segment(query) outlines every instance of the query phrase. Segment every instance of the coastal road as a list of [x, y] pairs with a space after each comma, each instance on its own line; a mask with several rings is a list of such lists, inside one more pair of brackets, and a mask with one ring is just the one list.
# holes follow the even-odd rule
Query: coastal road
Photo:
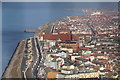
[[[30, 38], [28, 39], [26, 39], [25, 47], [24, 54], [21, 67], [22, 75], [22, 77], [26, 80], [27, 76], [26, 75], [26, 71], [28, 70], [29, 66], [27, 63], [29, 52], [28, 54], [28, 49], [32, 47], [30, 44]], [[28, 46], [28, 44], [29, 44], [29, 45]]]
[[55, 29], [58, 24], [59, 23], [54, 23], [53, 22], [52, 27], [50, 32], [51, 34], [56, 33]]
[[[26, 45], [25, 49], [26, 48], [24, 52], [24, 55], [22, 64], [21, 69], [23, 73], [22, 76], [23, 74], [23, 78], [27, 79], [30, 78], [34, 78], [34, 75], [32, 74], [33, 70], [33, 66], [36, 61], [37, 61], [37, 57], [38, 57], [36, 53], [37, 52], [35, 43], [34, 38], [31, 38], [26, 40], [27, 41]], [[32, 61], [31, 60], [30, 64], [26, 64], [26, 61], [28, 61], [28, 56]], [[28, 47], [28, 45], [29, 45], [29, 46]]]
[[34, 67], [34, 72], [33, 73], [36, 79], [37, 77], [38, 79], [38, 75], [37, 74], [39, 69], [38, 65], [39, 66], [41, 59], [42, 56], [41, 53], [40, 45], [37, 38], [34, 39], [34, 40], [36, 44], [36, 47], [38, 52], [37, 53], [39, 56], [37, 59], [36, 63]]
[[35, 44], [34, 39], [35, 38], [31, 38], [32, 48], [32, 56], [31, 54], [32, 58], [32, 61], [30, 65], [29, 66], [28, 71], [27, 69], [26, 74], [27, 78], [34, 78], [34, 75], [32, 74], [33, 70], [33, 66], [34, 64], [37, 60], [37, 56], [36, 51], [37, 53]]
[[54, 33], [55, 24], [53, 22], [52, 27], [50, 33]]
[[88, 43], [90, 43], [96, 39], [96, 34], [98, 34], [94, 29], [93, 25], [89, 23], [89, 21], [86, 23], [91, 30], [93, 34], [92, 38], [91, 39]]

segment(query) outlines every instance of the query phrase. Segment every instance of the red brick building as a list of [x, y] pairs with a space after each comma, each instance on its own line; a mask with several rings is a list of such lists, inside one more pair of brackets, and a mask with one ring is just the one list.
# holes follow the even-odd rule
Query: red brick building
[[45, 34], [44, 36], [43, 34], [43, 39], [46, 40], [60, 40], [64, 41], [71, 40], [71, 35], [67, 34]]
[[71, 35], [71, 39], [74, 40], [80, 40], [79, 35]]
[[[79, 40], [78, 42], [79, 38], [79, 35], [63, 34], [46, 34], [44, 35], [43, 36], [43, 40], [60, 40], [62, 41], [58, 42], [58, 47], [64, 46], [65, 47], [72, 47], [74, 53], [75, 52], [78, 50], [79, 44]], [[70, 33], [70, 31], [66, 30], [66, 33]], [[59, 32], [61, 32], [60, 30]]]

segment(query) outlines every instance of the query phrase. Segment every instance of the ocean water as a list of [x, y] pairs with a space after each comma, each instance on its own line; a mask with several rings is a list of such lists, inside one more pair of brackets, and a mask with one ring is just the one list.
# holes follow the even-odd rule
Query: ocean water
[[24, 33], [23, 31], [26, 29], [34, 29], [42, 25], [59, 18], [69, 16], [75, 16], [84, 15], [84, 13], [79, 11], [73, 11], [65, 10], [65, 8], [92, 8], [107, 7], [116, 5], [116, 3], [89, 3], [71, 2], [63, 2], [65, 3], [59, 2], [3, 2], [2, 5], [2, 70], [4, 71], [17, 45], [20, 40], [26, 39], [26, 38], [35, 35], [31, 33]]

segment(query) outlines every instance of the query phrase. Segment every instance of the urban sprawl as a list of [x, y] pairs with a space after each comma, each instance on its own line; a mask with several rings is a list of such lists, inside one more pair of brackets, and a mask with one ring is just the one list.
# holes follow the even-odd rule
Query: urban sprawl
[[38, 33], [33, 37], [27, 38], [25, 43], [25, 47], [24, 54], [21, 65], [22, 77], [27, 78], [49, 78], [47, 79], [54, 78], [118, 78], [120, 74], [120, 55], [119, 50], [120, 52], [119, 46], [120, 48], [119, 39], [119, 30], [120, 30], [118, 26], [118, 16], [112, 15], [103, 15], [99, 13], [101, 12], [97, 12], [95, 13], [90, 15], [76, 16], [69, 16], [59, 20], [55, 22], [50, 25], [45, 25], [46, 29]]

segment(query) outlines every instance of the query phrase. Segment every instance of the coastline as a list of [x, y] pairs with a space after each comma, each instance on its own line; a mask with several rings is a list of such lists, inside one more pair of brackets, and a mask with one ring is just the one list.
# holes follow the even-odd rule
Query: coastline
[[20, 42], [19, 41], [10, 59], [4, 71], [3, 72], [2, 78], [3, 78], [5, 74], [8, 67], [9, 67], [10, 63], [12, 60], [12, 59], [14, 56], [18, 46], [19, 46]]
[[[20, 42], [19, 41], [4, 71], [3, 74], [1, 78], [4, 79], [4, 78], [21, 78], [21, 76], [16, 74], [17, 76], [13, 75], [12, 72], [14, 72], [14, 68], [17, 68], [15, 71], [18, 71], [18, 72], [15, 72], [18, 73], [18, 72], [22, 72], [20, 70], [19, 67], [21, 67], [21, 66], [17, 66], [20, 65], [21, 63], [19, 63], [19, 62], [21, 62], [20, 60], [22, 60], [22, 57], [23, 57], [23, 51], [25, 50], [22, 48], [25, 45], [25, 40], [22, 40]], [[22, 52], [21, 51], [20, 49], [23, 49]], [[18, 64], [16, 62], [19, 61]], [[21, 57], [21, 59], [19, 57]], [[19, 59], [19, 60], [18, 60]], [[15, 73], [14, 73], [15, 74]]]

